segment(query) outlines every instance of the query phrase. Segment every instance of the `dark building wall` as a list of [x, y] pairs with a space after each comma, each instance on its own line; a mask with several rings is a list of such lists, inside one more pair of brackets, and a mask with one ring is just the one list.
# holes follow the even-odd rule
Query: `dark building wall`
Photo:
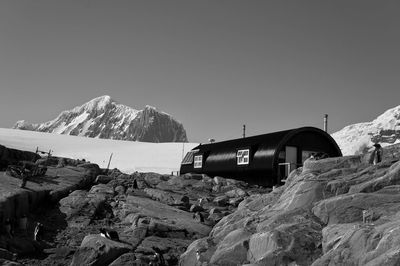
[[[279, 157], [280, 153], [285, 151], [287, 146], [296, 147], [297, 151], [297, 160], [295, 163], [297, 167], [302, 165], [303, 151], [307, 151], [322, 152], [327, 154], [331, 157], [341, 156], [340, 150], [336, 143], [329, 134], [319, 129], [311, 127], [304, 127], [302, 128], [283, 131], [246, 138], [232, 140], [216, 143], [200, 145], [192, 150], [199, 150], [193, 155], [203, 155], [203, 161], [202, 168], [193, 168], [193, 164], [181, 165], [181, 174], [190, 172], [206, 174], [210, 176], [220, 176], [244, 180], [248, 182], [268, 186], [276, 184], [282, 176], [284, 169], [278, 164], [286, 160]], [[249, 165], [237, 165], [237, 158], [236, 156], [238, 149], [250, 149]]]

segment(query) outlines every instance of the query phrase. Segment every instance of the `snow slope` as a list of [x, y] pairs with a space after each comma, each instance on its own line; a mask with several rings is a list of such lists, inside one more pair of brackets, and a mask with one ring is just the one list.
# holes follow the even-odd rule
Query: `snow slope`
[[180, 167], [180, 163], [184, 155], [190, 150], [199, 144], [193, 143], [153, 143], [103, 139], [64, 135], [13, 129], [8, 129], [0, 128], [0, 144], [10, 148], [32, 151], [36, 151], [37, 146], [42, 151], [53, 150], [52, 155], [77, 159], [85, 159], [98, 164], [101, 168], [106, 168], [111, 153], [113, 153], [110, 168], [117, 168], [126, 173], [130, 173], [135, 171], [144, 172], [155, 172], [163, 174], [169, 174], [173, 171], [178, 171]]
[[374, 143], [379, 143], [384, 146], [395, 144], [400, 142], [400, 105], [386, 111], [371, 122], [359, 123], [347, 126], [341, 130], [332, 134], [332, 137], [336, 140], [344, 155], [349, 155], [362, 153], [370, 149]]

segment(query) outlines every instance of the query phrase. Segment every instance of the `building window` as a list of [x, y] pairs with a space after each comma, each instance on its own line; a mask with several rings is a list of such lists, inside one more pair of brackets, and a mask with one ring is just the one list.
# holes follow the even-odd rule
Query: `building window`
[[197, 155], [195, 156], [194, 157], [194, 168], [202, 168], [202, 164], [203, 156], [201, 155]]
[[248, 165], [249, 163], [249, 158], [250, 150], [248, 149], [244, 149], [242, 150], [238, 150], [237, 153], [237, 165]]
[[189, 152], [188, 152], [184, 158], [181, 163], [183, 165], [188, 165], [193, 163], [194, 155], [194, 153], [198, 152], [198, 150], [193, 150]]

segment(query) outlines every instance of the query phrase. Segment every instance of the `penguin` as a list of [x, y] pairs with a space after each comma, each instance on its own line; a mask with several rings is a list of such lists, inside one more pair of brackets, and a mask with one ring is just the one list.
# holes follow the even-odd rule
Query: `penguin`
[[202, 257], [202, 253], [206, 252], [207, 250], [207, 249], [203, 247], [196, 250], [196, 258], [198, 262], [202, 263], [204, 258]]
[[37, 241], [41, 240], [43, 236], [44, 231], [43, 228], [43, 224], [42, 224], [39, 222], [37, 222], [35, 227], [34, 234], [34, 240]]
[[133, 189], [138, 189], [138, 186], [136, 178], [135, 178], [133, 182]]
[[101, 236], [114, 241], [120, 241], [119, 238], [118, 234], [117, 232], [112, 230], [108, 230], [104, 228], [101, 228], [99, 229], [100, 233]]
[[153, 251], [154, 251], [153, 260], [150, 265], [165, 266], [167, 265], [164, 258], [163, 253], [160, 249], [156, 247], [152, 247]]
[[200, 261], [201, 257], [201, 255], [200, 250], [196, 250], [196, 257], [197, 261]]
[[197, 213], [194, 213], [192, 217], [193, 219], [198, 221], [202, 223], [205, 221], [203, 215], [199, 212], [195, 212]]

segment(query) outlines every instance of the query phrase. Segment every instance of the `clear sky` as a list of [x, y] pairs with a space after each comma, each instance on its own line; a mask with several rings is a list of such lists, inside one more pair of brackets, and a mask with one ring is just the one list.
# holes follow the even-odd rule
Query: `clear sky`
[[0, 6], [0, 127], [8, 128], [21, 119], [34, 123], [47, 121], [56, 117], [61, 111], [72, 108], [100, 95], [110, 95], [114, 100], [137, 109], [142, 109], [148, 104], [168, 113], [183, 123], [191, 142], [205, 142], [210, 138], [220, 140], [241, 137], [243, 124], [247, 124], [247, 136], [304, 126], [322, 127], [323, 115], [329, 113], [329, 131], [334, 132], [349, 124], [370, 121], [388, 109], [400, 105], [400, 1], [336, 1], [234, 0], [130, 1], [70, 0], [61, 1], [1, 0]]

